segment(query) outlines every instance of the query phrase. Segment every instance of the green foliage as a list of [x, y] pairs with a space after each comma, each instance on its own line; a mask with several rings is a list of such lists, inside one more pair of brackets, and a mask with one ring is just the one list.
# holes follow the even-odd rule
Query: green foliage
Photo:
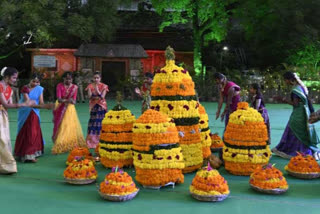
[[155, 9], [164, 19], [164, 20], [159, 27], [161, 32], [166, 27], [176, 24], [183, 24], [188, 27], [192, 26], [194, 43], [194, 65], [196, 73], [199, 74], [202, 70], [202, 48], [211, 41], [221, 41], [225, 38], [227, 31], [227, 27], [229, 16], [228, 6], [236, 1], [234, 0], [152, 0], [152, 5]]
[[241, 28], [244, 29], [246, 40], [249, 47], [249, 51], [255, 55], [255, 59], [252, 59], [256, 65], [263, 67], [274, 66], [286, 61], [288, 55], [291, 55], [291, 50], [295, 50], [302, 46], [306, 37], [309, 41], [315, 41], [319, 40], [320, 26], [320, 20], [314, 18], [320, 16], [320, 1], [308, 0], [253, 0], [239, 0], [237, 7], [233, 10], [235, 19], [241, 24]]
[[91, 18], [93, 17], [84, 17], [78, 14], [72, 14], [68, 17], [68, 21], [69, 25], [67, 30], [70, 35], [77, 35], [85, 42], [90, 42], [95, 33], [94, 26], [94, 19]]
[[[77, 40], [78, 44], [72, 43], [77, 46], [82, 42], [89, 42], [94, 41], [101, 42], [105, 42], [111, 39], [113, 33], [118, 23], [119, 18], [117, 14], [117, 8], [120, 0], [107, 1], [101, 0], [89, 0], [85, 3], [79, 0], [26, 0], [22, 1], [18, 0], [2, 0], [0, 3], [0, 25], [2, 25], [0, 32], [0, 46], [14, 44], [13, 46], [23, 43], [22, 39], [26, 34], [27, 31], [31, 31], [34, 37], [33, 42], [36, 47], [50, 47], [57, 44], [69, 44]], [[5, 37], [10, 33], [10, 38]], [[4, 53], [8, 50], [2, 50]]]
[[292, 64], [299, 67], [305, 67], [316, 71], [317, 73], [318, 68], [318, 64], [320, 60], [320, 44], [319, 40], [314, 42], [305, 42], [302, 47], [297, 49], [293, 50], [291, 55], [288, 57], [288, 61]]

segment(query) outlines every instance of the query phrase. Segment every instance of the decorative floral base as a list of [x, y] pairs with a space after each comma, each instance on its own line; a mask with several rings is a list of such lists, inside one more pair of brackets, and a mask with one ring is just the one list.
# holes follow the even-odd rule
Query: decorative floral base
[[250, 185], [252, 188], [253, 189], [256, 191], [268, 194], [274, 194], [276, 195], [285, 193], [288, 189], [289, 188], [283, 189], [279, 188], [273, 189], [263, 189], [259, 187], [255, 186], [251, 184]]
[[122, 202], [126, 201], [131, 200], [138, 194], [139, 190], [138, 188], [138, 190], [130, 194], [126, 195], [111, 195], [102, 193], [99, 191], [100, 196], [104, 199], [106, 200], [118, 202]]
[[170, 186], [172, 186], [173, 189], [175, 187], [175, 183], [174, 182], [170, 182], [166, 184], [161, 186], [147, 186], [143, 185], [144, 188], [151, 189], [159, 190], [161, 187]]
[[200, 201], [215, 202], [219, 202], [225, 200], [229, 195], [230, 194], [218, 195], [209, 196], [207, 195], [201, 195], [195, 194], [190, 192], [191, 196], [196, 199]]
[[120, 168], [126, 167], [130, 167], [133, 166], [133, 160], [132, 158], [128, 159], [118, 160], [113, 160], [106, 157], [100, 157], [100, 161], [103, 166], [107, 168], [112, 168], [118, 166]]
[[201, 168], [203, 164], [202, 162], [201, 164], [200, 164], [193, 166], [186, 167], [183, 169], [182, 170], [183, 174], [190, 173], [195, 171]]
[[300, 173], [291, 171], [287, 169], [286, 168], [286, 172], [290, 175], [297, 178], [304, 179], [313, 179], [318, 178], [320, 177], [320, 173]]
[[65, 178], [65, 181], [70, 184], [79, 185], [83, 185], [90, 184], [96, 181], [96, 179], [73, 179]]
[[242, 162], [244, 163], [235, 162], [225, 161], [225, 169], [230, 173], [234, 175], [243, 176], [248, 176], [259, 166], [264, 165], [263, 163], [255, 164], [256, 163]]

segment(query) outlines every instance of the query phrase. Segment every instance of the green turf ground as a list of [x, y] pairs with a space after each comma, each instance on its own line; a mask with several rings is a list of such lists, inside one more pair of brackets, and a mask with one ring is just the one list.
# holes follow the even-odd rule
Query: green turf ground
[[[50, 152], [52, 145], [51, 137], [53, 128], [51, 111], [41, 110], [41, 126], [46, 143], [44, 156], [40, 158], [36, 164], [26, 163], [18, 163], [18, 173], [10, 176], [0, 175], [0, 214], [31, 213], [59, 214], [72, 213], [119, 213], [130, 213], [134, 214], [141, 213], [176, 213], [191, 213], [195, 214], [220, 213], [230, 213], [234, 214], [241, 213], [251, 214], [255, 213], [260, 214], [269, 213], [273, 214], [298, 213], [320, 213], [320, 179], [308, 181], [296, 179], [285, 175], [289, 184], [289, 190], [286, 194], [279, 196], [264, 195], [255, 192], [249, 188], [248, 177], [230, 175], [222, 167], [219, 171], [227, 179], [231, 192], [230, 197], [221, 203], [209, 203], [195, 201], [189, 194], [188, 189], [195, 173], [185, 175], [185, 183], [178, 185], [173, 189], [168, 187], [158, 190], [141, 189], [136, 198], [131, 201], [119, 203], [104, 201], [98, 196], [96, 185], [75, 186], [64, 183], [63, 176], [67, 154], [52, 156]], [[292, 108], [287, 105], [267, 105], [271, 119], [272, 135], [272, 148], [277, 144], [287, 123]], [[221, 136], [223, 129], [223, 123], [214, 120], [217, 103], [203, 103], [209, 115], [211, 132], [218, 132]], [[79, 104], [77, 106], [78, 114], [85, 133], [89, 116], [88, 104]], [[13, 110], [9, 112], [12, 142], [14, 145], [17, 129], [17, 112]], [[135, 116], [140, 116], [140, 101], [131, 102], [127, 101], [123, 104], [130, 109]], [[275, 163], [278, 168], [282, 170], [287, 161], [273, 156], [270, 163]], [[99, 173], [98, 182], [100, 183], [109, 171], [98, 164], [97, 169]], [[114, 106], [114, 101], [108, 101], [109, 108]], [[126, 169], [130, 174], [134, 175], [134, 169]], [[319, 124], [316, 129], [320, 130]]]

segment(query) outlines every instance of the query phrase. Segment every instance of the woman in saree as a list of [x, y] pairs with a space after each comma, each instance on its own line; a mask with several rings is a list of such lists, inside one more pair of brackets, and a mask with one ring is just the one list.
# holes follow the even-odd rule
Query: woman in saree
[[22, 103], [29, 100], [33, 100], [37, 106], [37, 108], [25, 107], [18, 109], [18, 134], [16, 140], [14, 152], [16, 159], [22, 162], [30, 162], [34, 163], [38, 161], [36, 158], [42, 155], [44, 151], [44, 140], [42, 134], [40, 123], [40, 112], [39, 108], [50, 108], [50, 105], [45, 105], [43, 99], [43, 87], [40, 87], [41, 75], [37, 73], [34, 73], [30, 82], [26, 85], [22, 87], [21, 91], [21, 95], [19, 103]]
[[102, 126], [102, 121], [107, 111], [107, 103], [105, 99], [106, 93], [109, 92], [108, 86], [102, 83], [101, 82], [101, 75], [99, 72], [95, 72], [93, 77], [93, 81], [94, 83], [87, 85], [89, 86], [85, 89], [88, 91], [88, 98], [90, 99], [89, 106], [90, 114], [90, 118], [88, 124], [88, 130], [86, 140], [87, 146], [90, 148], [96, 148], [96, 147], [99, 143], [100, 134]]
[[297, 152], [302, 153], [308, 155], [314, 155], [318, 154], [317, 144], [319, 143], [319, 139], [316, 133], [314, 125], [308, 123], [309, 118], [311, 113], [314, 112], [313, 107], [311, 103], [308, 98], [308, 90], [297, 75], [292, 72], [286, 72], [283, 76], [285, 81], [288, 85], [292, 86], [291, 93], [291, 100], [287, 101], [284, 99], [282, 100], [293, 106], [293, 110], [286, 128], [283, 134], [279, 144], [274, 148], [272, 150], [273, 153], [283, 158], [289, 159], [292, 157], [297, 155]]
[[62, 77], [63, 77], [63, 83], [59, 83], [56, 89], [57, 97], [56, 106], [53, 112], [53, 117], [54, 127], [53, 134], [52, 138], [54, 142], [54, 145], [52, 149], [52, 154], [58, 154], [67, 152], [77, 147], [86, 147], [86, 144], [83, 135], [81, 126], [77, 114], [75, 107], [76, 100], [77, 94], [77, 86], [72, 83], [72, 72], [65, 72]]
[[141, 97], [143, 98], [142, 104], [141, 113], [142, 114], [147, 110], [150, 108], [151, 99], [151, 95], [150, 93], [151, 87], [153, 80], [153, 74], [149, 72], [146, 72], [144, 76], [144, 80], [142, 85], [141, 88], [142, 89], [136, 88], [135, 87], [135, 92]]
[[[218, 107], [216, 114], [216, 119], [221, 118], [221, 121], [225, 120], [225, 128], [227, 125], [229, 120], [229, 116], [232, 112], [236, 111], [238, 102], [240, 102], [240, 87], [236, 84], [234, 82], [228, 81], [226, 77], [223, 74], [219, 73], [215, 73], [214, 76], [215, 80], [219, 87], [219, 92], [220, 96], [219, 100]], [[226, 100], [226, 104], [223, 112], [220, 116], [220, 113], [224, 100]]]
[[1, 75], [3, 79], [0, 83], [0, 174], [9, 174], [16, 173], [17, 169], [16, 162], [12, 154], [12, 147], [10, 137], [9, 121], [7, 109], [14, 108], [18, 108], [27, 106], [31, 106], [35, 103], [33, 101], [29, 101], [25, 103], [21, 103], [13, 104], [11, 96], [12, 96], [12, 90], [10, 86], [14, 84], [17, 80], [18, 75], [18, 71], [14, 68], [10, 67], [4, 67], [1, 71]]
[[270, 127], [269, 115], [267, 110], [265, 107], [265, 105], [262, 93], [261, 94], [261, 89], [258, 83], [253, 83], [250, 87], [249, 91], [252, 96], [251, 105], [251, 107], [255, 109], [260, 113], [263, 118], [267, 128], [268, 132], [268, 144], [270, 145], [271, 142]]

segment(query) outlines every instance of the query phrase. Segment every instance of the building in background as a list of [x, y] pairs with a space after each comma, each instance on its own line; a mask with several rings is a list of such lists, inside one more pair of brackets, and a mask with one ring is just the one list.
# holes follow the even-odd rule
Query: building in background
[[77, 51], [77, 49], [49, 49], [35, 48], [33, 49], [27, 49], [28, 52], [31, 52], [31, 72], [43, 72], [48, 73], [54, 76], [55, 74], [61, 75], [66, 71], [76, 71], [77, 69], [77, 59], [74, 55], [75, 51]]

